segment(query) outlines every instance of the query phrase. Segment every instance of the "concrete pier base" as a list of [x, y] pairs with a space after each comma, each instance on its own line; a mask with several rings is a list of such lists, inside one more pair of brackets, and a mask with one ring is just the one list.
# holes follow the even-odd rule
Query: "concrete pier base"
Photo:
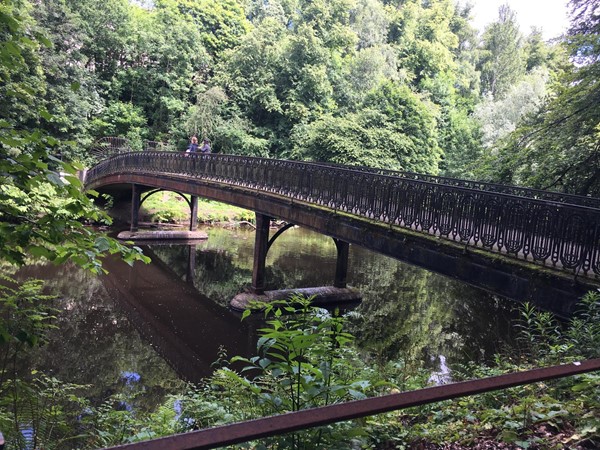
[[252, 301], [269, 302], [276, 300], [286, 300], [291, 298], [295, 295], [300, 295], [304, 297], [310, 297], [314, 296], [313, 305], [325, 307], [360, 302], [362, 299], [362, 295], [356, 288], [338, 288], [331, 286], [280, 290], [266, 291], [262, 294], [246, 293], [241, 293], [237, 295], [231, 300], [230, 305], [233, 310], [242, 311], [247, 309]]
[[163, 240], [183, 240], [187, 241], [194, 240], [204, 240], [208, 239], [207, 233], [203, 231], [171, 230], [147, 230], [141, 231], [122, 231], [117, 235], [117, 239], [136, 241]]

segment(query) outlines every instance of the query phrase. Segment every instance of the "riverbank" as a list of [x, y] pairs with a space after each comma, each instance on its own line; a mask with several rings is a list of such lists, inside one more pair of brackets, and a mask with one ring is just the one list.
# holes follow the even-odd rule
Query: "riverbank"
[[[154, 229], [169, 230], [189, 227], [190, 211], [187, 201], [181, 196], [173, 192], [161, 191], [150, 196], [144, 200], [139, 212], [139, 227], [145, 229]], [[245, 209], [211, 200], [198, 198], [198, 223], [208, 225], [219, 225], [225, 227], [240, 226], [254, 226], [255, 217], [254, 212]], [[131, 211], [131, 202], [120, 202], [118, 206], [109, 208], [109, 213], [116, 223], [129, 223]]]

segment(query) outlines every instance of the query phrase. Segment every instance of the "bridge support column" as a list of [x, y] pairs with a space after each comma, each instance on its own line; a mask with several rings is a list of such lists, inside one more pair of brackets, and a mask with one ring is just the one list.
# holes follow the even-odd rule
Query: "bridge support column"
[[346, 288], [347, 286], [348, 257], [349, 255], [349, 243], [342, 241], [338, 239], [334, 239], [335, 244], [337, 249], [337, 253], [336, 270], [334, 282], [334, 287], [339, 288]]
[[190, 224], [189, 231], [196, 231], [197, 229], [198, 217], [198, 197], [196, 196], [191, 196], [190, 209]]
[[252, 283], [251, 289], [253, 294], [260, 295], [264, 294], [265, 284], [265, 272], [266, 258], [269, 246], [269, 236], [271, 217], [256, 212], [256, 230], [254, 252]]
[[132, 183], [132, 195], [131, 216], [131, 220], [130, 231], [134, 232], [138, 230], [139, 216], [139, 212], [141, 201], [141, 191], [138, 185]]
[[188, 255], [186, 275], [186, 282], [194, 287], [194, 280], [196, 264], [196, 245], [188, 245]]

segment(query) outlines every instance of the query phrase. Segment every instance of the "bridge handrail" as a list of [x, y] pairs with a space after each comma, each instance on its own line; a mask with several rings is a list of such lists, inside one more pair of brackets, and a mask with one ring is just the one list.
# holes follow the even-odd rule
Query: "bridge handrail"
[[191, 177], [226, 183], [316, 204], [394, 226], [399, 226], [457, 242], [464, 245], [501, 253], [517, 259], [541, 263], [577, 274], [600, 274], [600, 209], [466, 187], [371, 172], [350, 167], [230, 155], [211, 155], [170, 153], [149, 151], [118, 154], [100, 163], [88, 171], [86, 183], [114, 173], [137, 173], [144, 172]]
[[531, 188], [487, 182], [423, 174], [412, 172], [362, 166], [347, 166], [339, 164], [314, 162], [315, 164], [343, 168], [348, 168], [356, 170], [423, 181], [434, 183], [480, 190], [508, 194], [535, 199], [552, 201], [600, 209], [600, 198], [588, 196], [584, 196]]

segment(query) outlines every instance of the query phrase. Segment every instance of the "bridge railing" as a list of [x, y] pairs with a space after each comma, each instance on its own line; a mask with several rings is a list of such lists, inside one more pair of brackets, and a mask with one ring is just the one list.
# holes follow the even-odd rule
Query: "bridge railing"
[[148, 173], [165, 174], [221, 182], [319, 205], [393, 226], [399, 226], [469, 246], [503, 254], [513, 258], [539, 263], [579, 275], [600, 275], [600, 209], [590, 207], [495, 192], [339, 166], [228, 155], [209, 155], [155, 152], [150, 151], [120, 154], [103, 161], [89, 171], [86, 180], [87, 184], [104, 176], [119, 173]]
[[[367, 172], [399, 177], [434, 183], [467, 188], [514, 195], [528, 198], [552, 201], [596, 208], [600, 208], [600, 198], [588, 196], [583, 196], [545, 190], [535, 189], [480, 181], [468, 180], [402, 171], [397, 171], [379, 168], [375, 168], [358, 166], [353, 169]], [[337, 165], [328, 163], [329, 166], [347, 168], [348, 166]]]

